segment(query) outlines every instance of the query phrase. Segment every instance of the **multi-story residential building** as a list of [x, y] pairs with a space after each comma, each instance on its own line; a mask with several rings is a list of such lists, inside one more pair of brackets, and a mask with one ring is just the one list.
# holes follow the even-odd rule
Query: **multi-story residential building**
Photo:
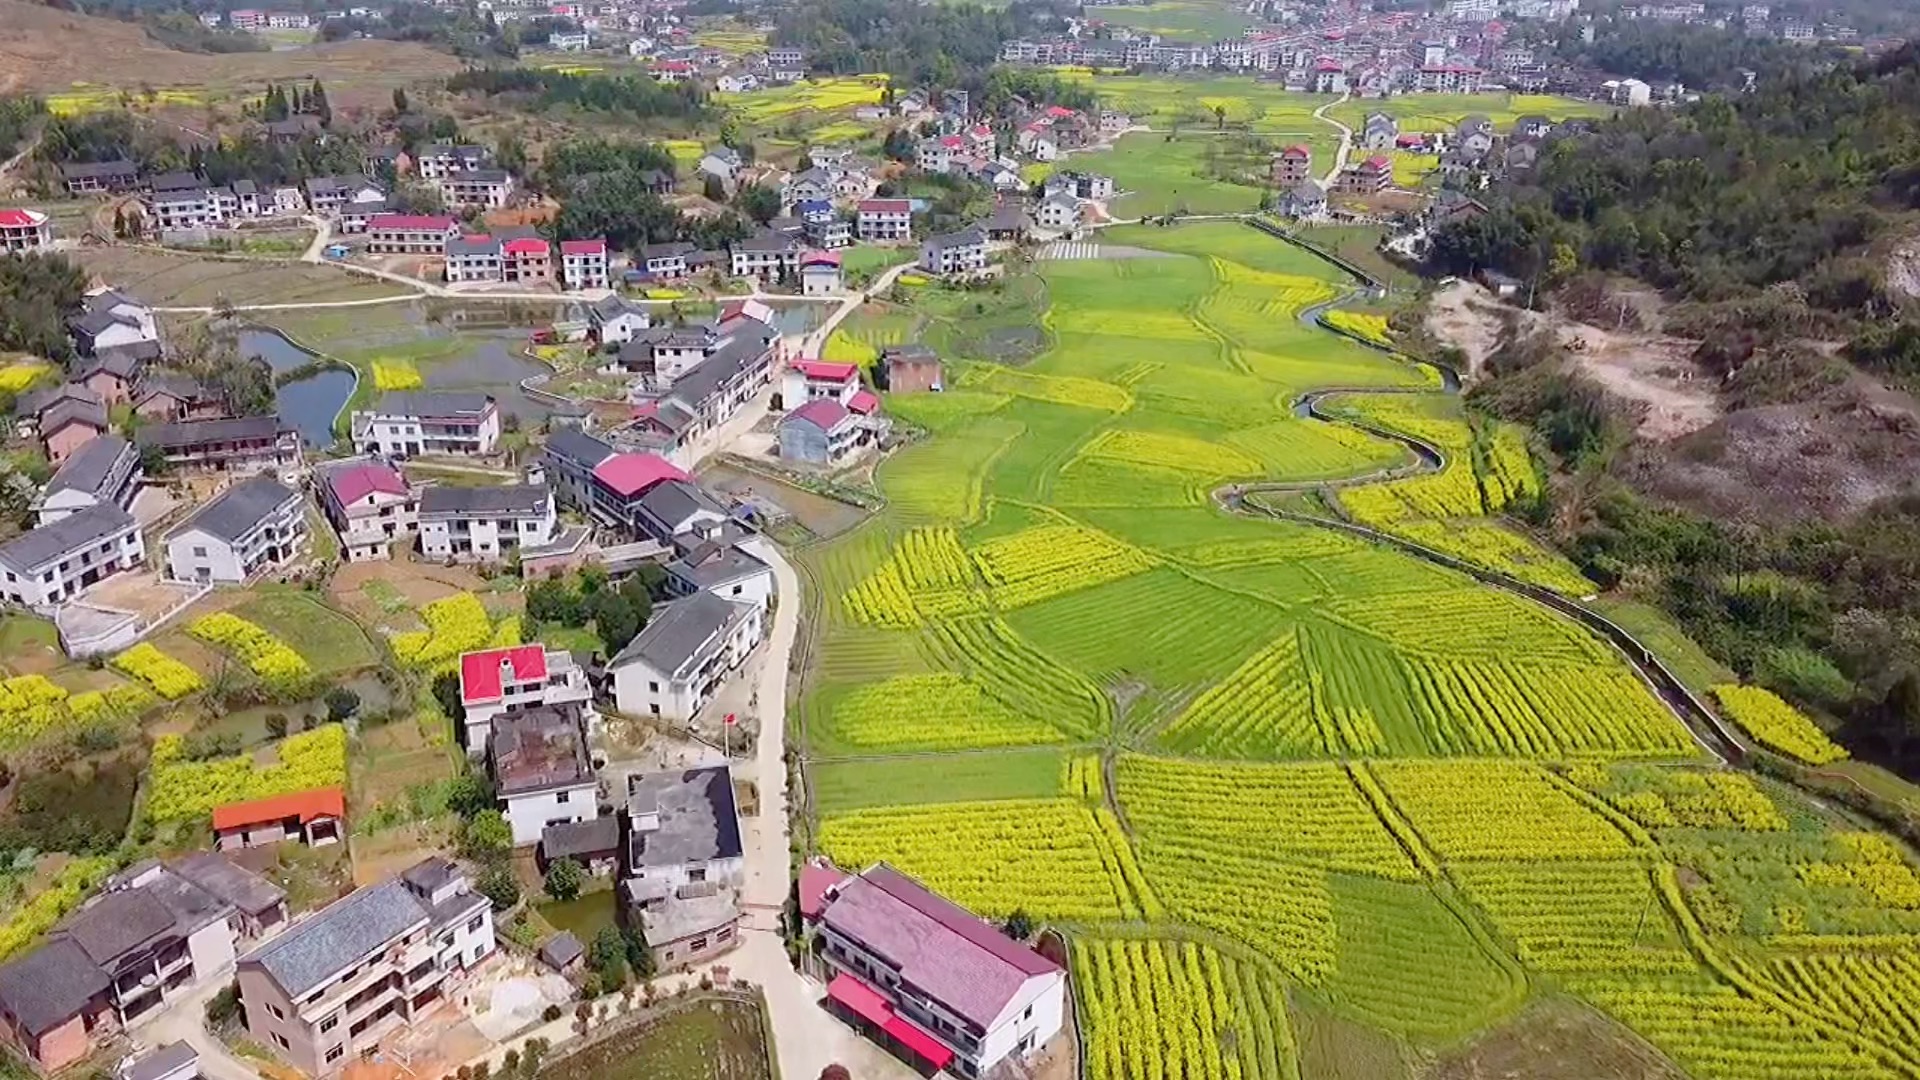
[[1392, 168], [1390, 159], [1382, 155], [1374, 155], [1356, 164], [1348, 166], [1339, 173], [1337, 180], [1338, 193], [1363, 196], [1373, 195], [1386, 190], [1392, 183]]
[[657, 606], [647, 626], [609, 663], [616, 705], [624, 714], [690, 720], [712, 698], [726, 674], [738, 667], [763, 636], [763, 618], [758, 607], [702, 593]]
[[504, 282], [523, 284], [546, 284], [553, 280], [553, 261], [552, 248], [548, 240], [537, 237], [514, 237], [503, 242], [501, 246], [501, 277]]
[[703, 363], [719, 343], [719, 335], [714, 327], [703, 325], [688, 326], [660, 326], [634, 331], [620, 351], [602, 365], [601, 371], [606, 374], [640, 375], [649, 388], [662, 390], [670, 387], [681, 375]]
[[68, 319], [68, 328], [75, 340], [76, 350], [83, 355], [92, 355], [103, 349], [137, 346], [158, 341], [160, 337], [153, 309], [112, 288], [95, 290], [83, 298], [81, 311]]
[[152, 226], [162, 231], [206, 229], [219, 225], [225, 220], [220, 204], [212, 190], [201, 187], [179, 189], [157, 190], [146, 199], [147, 216]]
[[422, 180], [436, 181], [460, 174], [486, 169], [492, 165], [492, 155], [485, 147], [474, 145], [431, 144], [421, 148], [413, 161], [416, 171]]
[[645, 308], [617, 295], [610, 295], [592, 303], [587, 312], [594, 338], [603, 346], [624, 344], [652, 326], [651, 316]]
[[494, 718], [486, 747], [496, 798], [511, 829], [515, 847], [538, 844], [548, 826], [583, 823], [598, 818], [597, 777], [590, 758], [585, 721], [578, 705], [552, 706], [542, 705]]
[[49, 462], [58, 466], [108, 430], [110, 421], [108, 410], [100, 395], [83, 385], [68, 383], [24, 400], [21, 407], [22, 415], [33, 415], [40, 442]]
[[396, 540], [411, 544], [418, 528], [418, 494], [397, 469], [372, 457], [322, 463], [316, 466], [316, 483], [327, 518], [339, 535], [343, 554], [347, 562], [389, 559]]
[[682, 554], [666, 566], [668, 591], [674, 596], [688, 596], [701, 592], [709, 592], [731, 601], [756, 604], [764, 610], [770, 603], [775, 591], [775, 582], [770, 566], [747, 549], [754, 541], [751, 532], [737, 538], [726, 535], [727, 530], [711, 539], [694, 541], [689, 537]]
[[756, 277], [772, 279], [794, 276], [797, 272], [799, 258], [806, 249], [805, 244], [799, 237], [768, 231], [764, 231], [730, 245], [731, 273], [736, 277]]
[[883, 863], [827, 885], [818, 895], [803, 889], [801, 913], [830, 976], [827, 996], [871, 1034], [903, 1047], [928, 1068], [970, 1078], [985, 1077], [1005, 1060], [1018, 1061], [1045, 1045], [1062, 1029], [1066, 1013], [1066, 978], [1061, 966]]
[[861, 390], [858, 365], [851, 362], [835, 362], [816, 360], [796, 360], [786, 369], [782, 382], [783, 403], [789, 410], [816, 399], [830, 399], [845, 405]]
[[1037, 228], [1069, 236], [1077, 233], [1082, 222], [1082, 208], [1078, 199], [1066, 191], [1057, 191], [1042, 199], [1034, 208], [1033, 219]]
[[568, 240], [560, 242], [562, 281], [565, 288], [573, 291], [608, 288], [610, 283], [607, 246], [604, 239]]
[[1482, 89], [1485, 73], [1482, 69], [1463, 65], [1424, 66], [1419, 72], [1417, 87], [1421, 92], [1458, 94], [1478, 93]]
[[53, 241], [53, 229], [50, 218], [43, 212], [27, 209], [0, 209], [0, 255], [15, 255], [39, 252], [50, 248]]
[[634, 508], [637, 513], [637, 532], [661, 542], [684, 546], [706, 539], [723, 535], [733, 521], [725, 508], [693, 481], [673, 479], [654, 486], [640, 497]]
[[856, 206], [856, 233], [862, 241], [896, 241], [910, 238], [912, 206], [910, 199], [862, 199]]
[[839, 252], [825, 250], [807, 250], [800, 256], [798, 270], [803, 296], [826, 296], [838, 294], [842, 289], [842, 261]]
[[495, 209], [507, 206], [512, 198], [514, 183], [510, 174], [501, 169], [480, 169], [448, 175], [439, 181], [442, 197], [449, 206]]
[[870, 429], [861, 416], [834, 399], [817, 399], [806, 403], [788, 413], [781, 419], [778, 430], [779, 451], [782, 459], [820, 466], [836, 466], [851, 458], [872, 441]]
[[140, 569], [147, 554], [137, 521], [127, 511], [114, 504], [104, 503], [85, 508], [25, 532], [0, 547], [0, 598], [26, 607], [43, 608], [63, 604], [100, 582], [120, 572]]
[[733, 947], [739, 941], [740, 921], [737, 893], [743, 870], [743, 845], [729, 769], [722, 766], [629, 776], [627, 874], [619, 889], [628, 924], [638, 929], [653, 957], [656, 971], [671, 971], [707, 960]]
[[237, 975], [248, 1035], [261, 1045], [270, 1046], [294, 1067], [316, 1077], [341, 1072], [348, 1062], [376, 1049], [381, 1040], [444, 998], [496, 950], [490, 903], [449, 859], [433, 856], [388, 881], [357, 890], [296, 924], [238, 960]]
[[929, 273], [961, 277], [972, 276], [984, 272], [988, 262], [987, 241], [983, 231], [975, 225], [954, 232], [931, 237], [922, 246], [920, 266]]
[[364, 176], [339, 175], [314, 177], [306, 181], [307, 203], [315, 214], [344, 214], [356, 207], [362, 208], [384, 203], [388, 193], [382, 185]]
[[71, 369], [74, 381], [101, 396], [108, 406], [130, 403], [141, 380], [147, 363], [160, 357], [162, 352], [158, 341], [96, 349], [93, 356], [80, 358]]
[[1309, 147], [1297, 144], [1291, 145], [1274, 155], [1271, 162], [1270, 179], [1276, 186], [1289, 187], [1312, 175], [1312, 154]]
[[45, 486], [35, 504], [38, 524], [45, 525], [92, 506], [109, 505], [128, 510], [143, 479], [138, 453], [128, 441], [116, 434], [107, 433], [96, 436], [67, 457]]
[[149, 372], [140, 381], [132, 399], [136, 413], [144, 419], [163, 422], [224, 419], [230, 416], [224, 396], [217, 390], [208, 387], [189, 377], [164, 373]]
[[441, 485], [426, 488], [421, 494], [418, 513], [422, 555], [435, 560], [502, 562], [517, 550], [547, 546], [554, 541], [558, 523], [552, 492], [546, 486], [512, 485], [496, 487], [460, 487]]
[[443, 215], [380, 214], [370, 218], [367, 223], [368, 251], [375, 254], [443, 255], [448, 241], [460, 234], [457, 219]]
[[132, 161], [120, 159], [111, 161], [70, 163], [59, 166], [63, 182], [68, 193], [74, 195], [129, 191], [138, 186], [138, 169]]
[[229, 487], [168, 533], [165, 541], [169, 576], [178, 581], [243, 583], [258, 574], [290, 564], [306, 551], [310, 537], [303, 496], [268, 476], [256, 476]]
[[450, 283], [477, 282], [499, 282], [502, 278], [502, 244], [498, 239], [489, 235], [481, 234], [452, 237], [446, 241], [444, 251], [446, 280]]
[[169, 467], [184, 472], [250, 472], [296, 467], [303, 457], [299, 433], [275, 417], [248, 417], [244, 418], [186, 421], [143, 426], [135, 432], [136, 445], [158, 449]]
[[644, 246], [639, 253], [638, 266], [650, 279], [672, 280], [684, 277], [690, 272], [689, 257], [700, 251], [695, 245], [685, 242], [671, 242]]
[[407, 458], [425, 455], [487, 455], [497, 451], [501, 432], [501, 418], [497, 404], [492, 396], [475, 392], [409, 391], [384, 393], [372, 409], [354, 411], [350, 419], [351, 440], [357, 452], [391, 458]]
[[617, 453], [608, 443], [570, 427], [553, 430], [542, 449], [541, 463], [548, 483], [553, 487], [559, 500], [570, 507], [585, 511], [594, 499], [596, 467]]
[[537, 706], [579, 706], [591, 715], [591, 688], [586, 671], [565, 651], [547, 649], [539, 643], [462, 654], [459, 667], [464, 743], [472, 756], [485, 754], [495, 720]]
[[286, 923], [286, 893], [219, 854], [198, 854], [165, 865], [148, 859], [108, 879], [101, 893], [53, 929], [42, 945], [0, 967], [0, 1037], [43, 1070], [56, 1071], [88, 1055], [95, 1045], [194, 991], [197, 984], [219, 974], [233, 964], [237, 934], [242, 940]]

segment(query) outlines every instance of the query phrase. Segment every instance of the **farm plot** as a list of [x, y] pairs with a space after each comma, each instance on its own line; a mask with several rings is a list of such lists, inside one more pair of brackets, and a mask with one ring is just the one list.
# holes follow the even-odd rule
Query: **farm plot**
[[[1615, 651], [1556, 613], [1389, 546], [1311, 524], [1228, 515], [1215, 493], [1243, 477], [1356, 475], [1409, 462], [1399, 443], [1293, 414], [1299, 396], [1322, 386], [1398, 388], [1415, 393], [1342, 392], [1327, 407], [1435, 443], [1450, 465], [1443, 473], [1336, 485], [1349, 513], [1378, 527], [1573, 592], [1589, 586], [1501, 515], [1540, 489], [1523, 433], [1467, 414], [1421, 369], [1299, 317], [1344, 287], [1309, 255], [1236, 224], [1119, 229], [1114, 240], [1173, 253], [1154, 260], [1049, 262], [1011, 269], [1008, 298], [1050, 298], [1045, 349], [1018, 367], [951, 354], [947, 392], [890, 399], [924, 433], [876, 470], [884, 505], [866, 525], [800, 552], [822, 616], [800, 713], [813, 846], [846, 867], [885, 859], [990, 919], [1021, 909], [1068, 935], [1091, 1076], [1225, 1078], [1326, 1072], [1326, 1041], [1353, 1035], [1417, 1059], [1502, 1031], [1536, 988], [1574, 996], [1618, 1019], [1696, 1075], [1718, 1078], [1910, 1075], [1916, 1040], [1904, 1006], [1861, 1007], [1855, 1027], [1831, 1019], [1850, 999], [1910, 985], [1900, 958], [1920, 940], [1920, 869], [1902, 849], [1762, 779], [1700, 764], [1691, 736]], [[902, 304], [934, 324], [953, 317], [950, 296]], [[1314, 504], [1303, 495], [1251, 495], [1291, 509]], [[1281, 1015], [1305, 1017], [1300, 1050]], [[1774, 717], [1777, 742], [1807, 739]]]

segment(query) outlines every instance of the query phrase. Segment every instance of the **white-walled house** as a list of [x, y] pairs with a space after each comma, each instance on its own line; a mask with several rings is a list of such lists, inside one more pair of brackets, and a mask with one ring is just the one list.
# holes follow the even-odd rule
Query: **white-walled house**
[[122, 571], [137, 569], [144, 561], [145, 549], [138, 523], [128, 512], [113, 504], [100, 503], [23, 533], [0, 548], [0, 598], [29, 607], [44, 607], [64, 603], [99, 582]]
[[658, 606], [646, 627], [610, 663], [616, 708], [630, 715], [685, 720], [694, 716], [713, 696], [724, 677], [744, 660], [763, 635], [763, 613], [759, 607], [703, 592]]
[[646, 883], [642, 892], [670, 892], [688, 884], [738, 885], [744, 877], [744, 853], [731, 774], [726, 765], [629, 775], [627, 803], [628, 829], [625, 876], [628, 883]]
[[418, 391], [385, 393], [372, 409], [354, 411], [351, 420], [352, 443], [359, 453], [404, 458], [426, 454], [449, 455], [487, 455], [497, 450], [501, 432], [501, 418], [497, 404], [490, 394]]
[[702, 539], [666, 567], [668, 589], [675, 595], [686, 596], [706, 592], [734, 602], [752, 604], [764, 611], [768, 607], [775, 590], [775, 581], [771, 566], [746, 550], [742, 543]]
[[97, 435], [68, 457], [50, 479], [34, 505], [38, 522], [44, 525], [91, 506], [109, 504], [128, 510], [143, 478], [138, 453], [128, 441], [115, 433]]
[[584, 719], [578, 706], [541, 706], [495, 718], [488, 742], [488, 758], [500, 807], [512, 831], [515, 847], [538, 844], [547, 826], [591, 821], [599, 816], [596, 775], [590, 758]]
[[429, 559], [463, 561], [505, 561], [514, 550], [542, 547], [552, 543], [559, 523], [551, 490], [544, 486], [512, 485], [496, 487], [460, 487], [437, 484], [422, 491], [418, 511], [421, 553]]
[[1047, 1044], [1062, 1028], [1067, 1007], [1065, 974], [1059, 965], [884, 863], [827, 885], [820, 897], [801, 896], [802, 919], [819, 941], [819, 953], [831, 976], [827, 996], [841, 1009], [886, 1030], [892, 1040], [909, 1050], [921, 1065], [962, 1077], [984, 1077], [1007, 1059], [1019, 1060]]
[[309, 536], [304, 500], [299, 493], [262, 474], [236, 484], [214, 498], [169, 533], [165, 541], [169, 576], [180, 581], [241, 583], [260, 572], [290, 563], [306, 549]]
[[388, 559], [397, 540], [410, 543], [418, 528], [418, 493], [397, 469], [376, 459], [358, 458], [316, 465], [316, 481], [326, 516], [340, 537], [343, 556], [349, 562]]
[[486, 752], [494, 720], [501, 716], [544, 705], [556, 706], [577, 705], [587, 709], [591, 721], [591, 689], [586, 673], [566, 651], [545, 649], [539, 642], [463, 654], [459, 663], [465, 745], [475, 757]]

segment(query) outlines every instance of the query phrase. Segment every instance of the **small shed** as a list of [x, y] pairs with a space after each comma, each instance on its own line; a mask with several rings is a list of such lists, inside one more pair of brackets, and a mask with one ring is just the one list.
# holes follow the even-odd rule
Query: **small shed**
[[575, 934], [563, 930], [540, 947], [538, 954], [540, 961], [556, 972], [567, 974], [581, 967], [584, 956], [584, 947]]
[[297, 839], [311, 846], [324, 846], [342, 840], [345, 809], [343, 790], [338, 787], [327, 787], [245, 802], [226, 804], [213, 809], [212, 821], [217, 849], [227, 851], [278, 843], [288, 839]]

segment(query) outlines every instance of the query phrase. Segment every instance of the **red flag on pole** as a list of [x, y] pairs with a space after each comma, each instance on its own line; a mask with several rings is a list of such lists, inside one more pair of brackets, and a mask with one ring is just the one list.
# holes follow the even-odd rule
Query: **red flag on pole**
[[727, 726], [733, 726], [737, 724], [737, 719], [736, 714], [732, 713], [725, 714], [724, 723]]

